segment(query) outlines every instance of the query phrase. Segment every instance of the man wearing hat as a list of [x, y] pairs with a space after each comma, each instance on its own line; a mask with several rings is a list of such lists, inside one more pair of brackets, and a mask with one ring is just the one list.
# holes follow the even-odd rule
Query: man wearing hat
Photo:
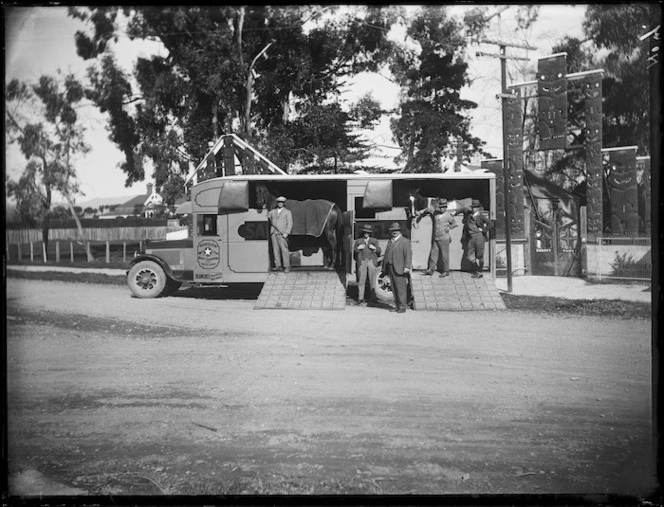
[[[283, 269], [285, 272], [290, 272], [290, 254], [287, 239], [292, 229], [293, 223], [292, 215], [291, 211], [285, 208], [286, 197], [281, 196], [277, 198], [277, 208], [270, 210], [267, 216], [270, 227], [270, 239], [272, 246], [275, 266], [274, 271], [280, 271]], [[283, 268], [282, 267], [282, 259], [283, 261]]]
[[488, 237], [489, 231], [495, 226], [482, 210], [480, 201], [476, 199], [472, 199], [471, 209], [465, 208], [460, 208], [459, 212], [463, 212], [464, 216], [463, 221], [464, 225], [463, 236], [468, 241], [467, 252], [467, 258], [475, 267], [475, 271], [472, 276], [474, 278], [483, 278], [482, 272], [484, 265], [484, 252], [485, 242]]
[[449, 230], [458, 227], [453, 215], [447, 211], [447, 199], [441, 197], [436, 203], [425, 209], [423, 213], [428, 213], [432, 215], [433, 223], [432, 245], [428, 263], [428, 269], [422, 274], [430, 276], [435, 272], [439, 256], [442, 252], [442, 269], [441, 278], [449, 276], [449, 248], [451, 240]]
[[356, 271], [359, 276], [358, 295], [358, 301], [361, 306], [366, 306], [366, 302], [364, 297], [367, 278], [369, 279], [371, 294], [371, 300], [375, 300], [376, 278], [378, 257], [381, 252], [378, 242], [375, 238], [371, 237], [373, 231], [371, 225], [365, 224], [361, 230], [363, 236], [355, 240], [353, 249], [356, 259]]
[[394, 222], [390, 227], [391, 238], [388, 243], [382, 265], [382, 275], [389, 274], [395, 301], [395, 307], [392, 311], [399, 313], [405, 313], [407, 302], [407, 294], [408, 278], [410, 274], [412, 266], [412, 250], [410, 241], [401, 235], [401, 228], [399, 222]]

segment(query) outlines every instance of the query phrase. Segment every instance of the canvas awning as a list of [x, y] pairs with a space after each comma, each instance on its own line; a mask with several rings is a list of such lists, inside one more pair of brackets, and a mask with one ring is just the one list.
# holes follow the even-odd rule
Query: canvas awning
[[392, 181], [388, 180], [381, 181], [368, 181], [363, 197], [363, 207], [369, 209], [387, 209], [393, 207], [393, 188]]

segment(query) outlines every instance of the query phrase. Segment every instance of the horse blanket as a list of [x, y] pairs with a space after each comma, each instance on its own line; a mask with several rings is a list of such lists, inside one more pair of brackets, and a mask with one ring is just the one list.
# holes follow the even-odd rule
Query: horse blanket
[[325, 225], [333, 208], [334, 203], [325, 200], [317, 199], [315, 200], [309, 199], [302, 201], [292, 200], [288, 199], [284, 206], [291, 211], [293, 218], [293, 225], [291, 235], [308, 235], [318, 237], [322, 235], [324, 230]]

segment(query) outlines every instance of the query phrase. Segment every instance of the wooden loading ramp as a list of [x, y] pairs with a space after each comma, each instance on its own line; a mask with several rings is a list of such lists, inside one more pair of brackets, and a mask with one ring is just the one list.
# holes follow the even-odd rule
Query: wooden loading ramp
[[467, 311], [490, 310], [506, 310], [505, 305], [493, 279], [486, 272], [482, 278], [472, 278], [471, 273], [452, 271], [448, 277], [439, 278], [439, 273], [435, 273], [431, 276], [426, 276], [419, 272], [414, 272], [411, 277], [412, 283], [413, 309], [420, 311]]
[[288, 273], [276, 272], [270, 272], [253, 309], [295, 309], [318, 310], [344, 310], [346, 302], [346, 287], [337, 271], [318, 271], [294, 270]]

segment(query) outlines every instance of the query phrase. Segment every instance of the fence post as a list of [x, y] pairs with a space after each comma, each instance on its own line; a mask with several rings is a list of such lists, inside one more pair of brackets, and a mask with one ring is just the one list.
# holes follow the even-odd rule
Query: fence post
[[110, 244], [109, 240], [106, 240], [106, 263], [110, 263]]
[[34, 245], [32, 241], [30, 241], [30, 258], [31, 262], [34, 262]]
[[44, 242], [42, 242], [42, 246], [43, 262], [46, 263], [47, 261], [47, 256], [46, 243]]
[[123, 263], [127, 262], [126, 261], [126, 242], [123, 242]]
[[603, 258], [602, 238], [597, 236], [596, 241], [597, 248], [596, 259], [596, 267], [595, 271], [598, 281], [602, 281], [602, 275], [601, 270]]
[[70, 241], [70, 260], [73, 265], [74, 259], [73, 246], [73, 242]]
[[[21, 261], [22, 257], [21, 247], [21, 243], [19, 242], [17, 245], [17, 253], [18, 261]], [[32, 247], [32, 242], [31, 245]]]
[[60, 246], [59, 241], [56, 241], [56, 262], [60, 262]]
[[10, 245], [9, 241], [6, 241], [6, 258], [9, 262], [10, 258]]

